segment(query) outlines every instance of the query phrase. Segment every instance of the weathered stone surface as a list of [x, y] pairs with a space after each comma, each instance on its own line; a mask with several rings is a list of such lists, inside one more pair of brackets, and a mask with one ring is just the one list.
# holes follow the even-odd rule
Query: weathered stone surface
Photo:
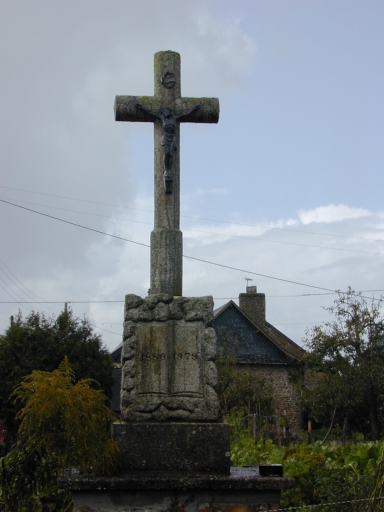
[[[159, 228], [155, 228], [151, 233], [151, 286], [150, 290], [151, 294], [165, 293], [177, 296], [182, 295], [182, 253], [183, 249], [182, 240], [182, 232], [178, 229], [170, 229], [169, 227]], [[159, 190], [155, 190], [155, 199], [158, 194], [163, 196], [163, 191], [161, 187]]]
[[123, 367], [124, 369], [124, 376], [130, 377], [134, 377], [136, 372], [136, 362], [133, 360], [130, 360], [126, 361]]
[[197, 421], [210, 422], [218, 420], [218, 399], [214, 388], [217, 383], [217, 374], [214, 362], [216, 334], [210, 325], [213, 307], [213, 297], [192, 298], [174, 297], [164, 294], [158, 294], [143, 300], [136, 296], [130, 296], [125, 313], [126, 322], [124, 331], [127, 335], [124, 341], [122, 353], [122, 418], [129, 422], [153, 421], [157, 422], [172, 421], [193, 422]]
[[125, 320], [128, 321], [136, 322], [143, 321], [149, 321], [153, 320], [153, 311], [149, 310], [145, 304], [142, 304], [137, 307], [133, 307], [129, 309], [126, 309], [125, 316]]
[[136, 337], [133, 337], [126, 339], [126, 343], [123, 344], [121, 356], [122, 362], [133, 358], [135, 352], [134, 351]]
[[153, 319], [156, 321], [164, 321], [168, 320], [169, 316], [169, 308], [168, 304], [164, 304], [163, 302], [160, 302], [156, 307], [153, 312]]
[[135, 379], [132, 377], [125, 376], [124, 379], [123, 384], [124, 382], [124, 389], [129, 392], [130, 391], [134, 388], [135, 384]]
[[209, 360], [213, 360], [216, 356], [217, 352], [216, 333], [213, 327], [211, 327], [206, 329], [204, 334], [205, 350], [206, 358]]
[[169, 315], [170, 319], [174, 320], [178, 320], [183, 319], [184, 315], [183, 307], [184, 299], [183, 297], [175, 297], [171, 304], [169, 306]]
[[124, 323], [123, 338], [125, 339], [133, 335], [134, 333], [134, 328], [135, 324], [131, 321], [125, 321]]
[[187, 492], [182, 490], [178, 493], [173, 492], [145, 491], [120, 491], [115, 492], [109, 491], [97, 491], [90, 493], [83, 491], [73, 491], [74, 507], [74, 512], [161, 512], [183, 510], [190, 512], [211, 512], [215, 511], [226, 512], [263, 512], [279, 510], [280, 491], [259, 491], [247, 492], [245, 496], [242, 491], [229, 493], [224, 491], [209, 492], [191, 491]]
[[172, 423], [114, 423], [113, 428], [113, 437], [118, 442], [121, 452], [119, 465], [122, 470], [171, 471], [199, 471], [229, 474], [230, 470], [230, 428], [228, 424]]
[[208, 361], [205, 368], [206, 378], [207, 383], [211, 385], [214, 389], [217, 385], [218, 379], [217, 370], [216, 366], [213, 361]]
[[143, 299], [141, 297], [134, 294], [127, 294], [125, 297], [125, 306], [126, 310], [128, 310], [132, 308], [136, 308], [143, 303]]
[[146, 305], [147, 305], [148, 309], [154, 309], [159, 302], [161, 303], [168, 304], [172, 302], [173, 298], [171, 295], [163, 294], [165, 293], [162, 293], [158, 294], [152, 294], [147, 296], [144, 300]]
[[183, 304], [185, 315], [185, 321], [194, 321], [201, 320], [205, 322], [208, 327], [213, 325], [213, 297], [202, 297], [200, 298], [191, 298]]
[[[242, 503], [260, 503], [260, 498], [266, 497], [259, 492], [278, 491], [292, 488], [295, 484], [294, 479], [285, 477], [260, 477], [258, 466], [249, 468], [240, 468], [232, 467], [229, 474], [209, 474], [197, 471], [180, 473], [181, 472], [154, 471], [141, 471], [122, 473], [118, 476], [112, 477], [101, 477], [93, 478], [88, 476], [67, 474], [59, 479], [59, 488], [71, 491], [100, 491], [99, 497], [102, 491], [136, 491], [143, 490], [146, 494], [150, 491], [174, 491], [182, 493], [184, 491], [193, 491], [197, 493], [201, 491], [218, 491], [223, 503], [238, 503], [236, 497], [242, 496]], [[205, 502], [211, 502], [208, 498]]]

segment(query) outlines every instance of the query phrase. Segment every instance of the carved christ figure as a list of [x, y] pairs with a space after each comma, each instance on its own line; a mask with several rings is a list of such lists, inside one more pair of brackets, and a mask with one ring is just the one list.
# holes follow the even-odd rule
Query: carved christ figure
[[194, 108], [185, 113], [178, 115], [179, 116], [174, 115], [172, 109], [167, 107], [163, 108], [160, 115], [150, 111], [137, 102], [136, 107], [143, 110], [143, 111], [161, 121], [163, 129], [161, 144], [164, 152], [164, 176], [165, 190], [167, 194], [172, 193], [172, 186], [173, 176], [172, 172], [173, 158], [173, 154], [177, 149], [175, 138], [176, 123], [181, 119], [187, 116], [191, 113], [200, 109], [200, 105], [195, 106]]

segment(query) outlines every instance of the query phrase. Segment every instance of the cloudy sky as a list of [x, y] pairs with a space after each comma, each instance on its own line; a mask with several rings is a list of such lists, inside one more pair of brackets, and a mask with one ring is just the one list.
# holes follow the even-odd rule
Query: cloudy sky
[[124, 295], [131, 292], [145, 297], [149, 286], [149, 249], [57, 220], [62, 220], [148, 245], [153, 222], [153, 126], [149, 123], [116, 123], [112, 112], [115, 94], [153, 95], [153, 54], [160, 50], [174, 50], [181, 54], [183, 96], [217, 96], [220, 100], [220, 119], [218, 125], [181, 125], [181, 228], [184, 234], [184, 254], [224, 266], [184, 259], [184, 296], [213, 295], [217, 307], [244, 291], [246, 276], [267, 296], [267, 319], [300, 344], [306, 329], [330, 318], [323, 308], [333, 304], [335, 290], [345, 290], [349, 286], [369, 297], [384, 294], [384, 171], [384, 3], [380, 0], [199, 0], [192, 2], [178, 0], [57, 0], [0, 0], [1, 138], [0, 217], [0, 333], [6, 329], [10, 315], [35, 310], [57, 315], [67, 300], [79, 318], [86, 314], [111, 350], [121, 341]]

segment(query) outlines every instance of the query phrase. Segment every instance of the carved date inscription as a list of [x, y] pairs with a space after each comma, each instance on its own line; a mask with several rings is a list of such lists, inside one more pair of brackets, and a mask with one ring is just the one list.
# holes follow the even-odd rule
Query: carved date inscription
[[151, 326], [147, 326], [142, 324], [137, 327], [138, 337], [137, 358], [136, 381], [137, 392], [140, 394], [169, 395], [169, 345], [168, 341], [170, 333], [167, 325]]
[[[195, 360], [199, 359], [200, 355], [199, 353], [190, 353], [186, 352], [184, 353], [180, 352], [178, 353], [174, 353], [169, 356], [171, 360], [181, 361], [182, 360], [186, 361], [191, 360], [195, 361]], [[167, 360], [167, 354], [163, 353], [141, 353], [141, 361], [152, 361]]]
[[136, 378], [136, 390], [138, 394], [159, 395], [166, 395], [170, 397], [203, 397], [203, 391], [204, 360], [203, 353], [202, 330], [200, 326], [181, 322], [177, 323], [165, 322], [161, 324], [141, 324], [137, 325]]
[[204, 361], [202, 355], [202, 331], [196, 323], [192, 324], [184, 323], [179, 323], [175, 325], [175, 332], [173, 348], [175, 357], [173, 361], [173, 377], [171, 389], [172, 395], [187, 396], [203, 396], [203, 379]]

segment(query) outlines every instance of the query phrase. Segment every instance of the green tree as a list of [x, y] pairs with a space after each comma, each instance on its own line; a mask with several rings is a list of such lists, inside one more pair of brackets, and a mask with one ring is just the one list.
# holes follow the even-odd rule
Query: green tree
[[50, 371], [56, 370], [66, 355], [77, 379], [90, 378], [98, 382], [107, 397], [111, 397], [112, 387], [112, 371], [110, 355], [102, 343], [100, 336], [94, 333], [88, 319], [76, 319], [70, 309], [66, 309], [57, 317], [48, 318], [43, 314], [34, 311], [24, 319], [20, 312], [11, 322], [10, 326], [0, 338], [0, 419], [5, 420], [7, 426], [9, 439], [12, 443], [15, 439], [17, 430], [17, 423], [15, 417], [19, 408], [14, 403], [11, 398], [14, 387], [20, 383], [22, 379], [35, 370]]
[[236, 357], [234, 351], [229, 351], [224, 347], [216, 361], [218, 373], [218, 384], [216, 388], [218, 394], [220, 407], [221, 417], [228, 416], [233, 410], [242, 411], [247, 415], [255, 413], [257, 405], [264, 414], [272, 414], [273, 410], [273, 396], [271, 384], [263, 377], [257, 375], [249, 368], [236, 365]]
[[350, 427], [363, 432], [369, 430], [373, 440], [377, 440], [384, 429], [383, 401], [384, 393], [384, 318], [381, 310], [382, 300], [367, 302], [361, 295], [349, 289], [347, 293], [340, 292], [332, 307], [326, 309], [335, 316], [335, 320], [322, 326], [317, 326], [307, 333], [306, 343], [308, 352], [305, 358], [306, 368], [313, 371], [313, 385], [303, 393], [303, 402], [312, 418], [323, 423], [346, 420]]
[[3, 461], [2, 494], [6, 510], [10, 512], [26, 510], [41, 510], [41, 502], [48, 501], [63, 502], [63, 498], [57, 499], [57, 477], [67, 468], [75, 468], [86, 474], [97, 475], [109, 475], [115, 470], [118, 454], [118, 447], [107, 431], [108, 424], [115, 416], [105, 404], [106, 397], [101, 390], [92, 389], [95, 383], [90, 379], [84, 379], [77, 382], [73, 371], [66, 357], [57, 370], [50, 372], [34, 371], [17, 386], [13, 394], [13, 398], [24, 405], [16, 416], [21, 420], [16, 443]]

